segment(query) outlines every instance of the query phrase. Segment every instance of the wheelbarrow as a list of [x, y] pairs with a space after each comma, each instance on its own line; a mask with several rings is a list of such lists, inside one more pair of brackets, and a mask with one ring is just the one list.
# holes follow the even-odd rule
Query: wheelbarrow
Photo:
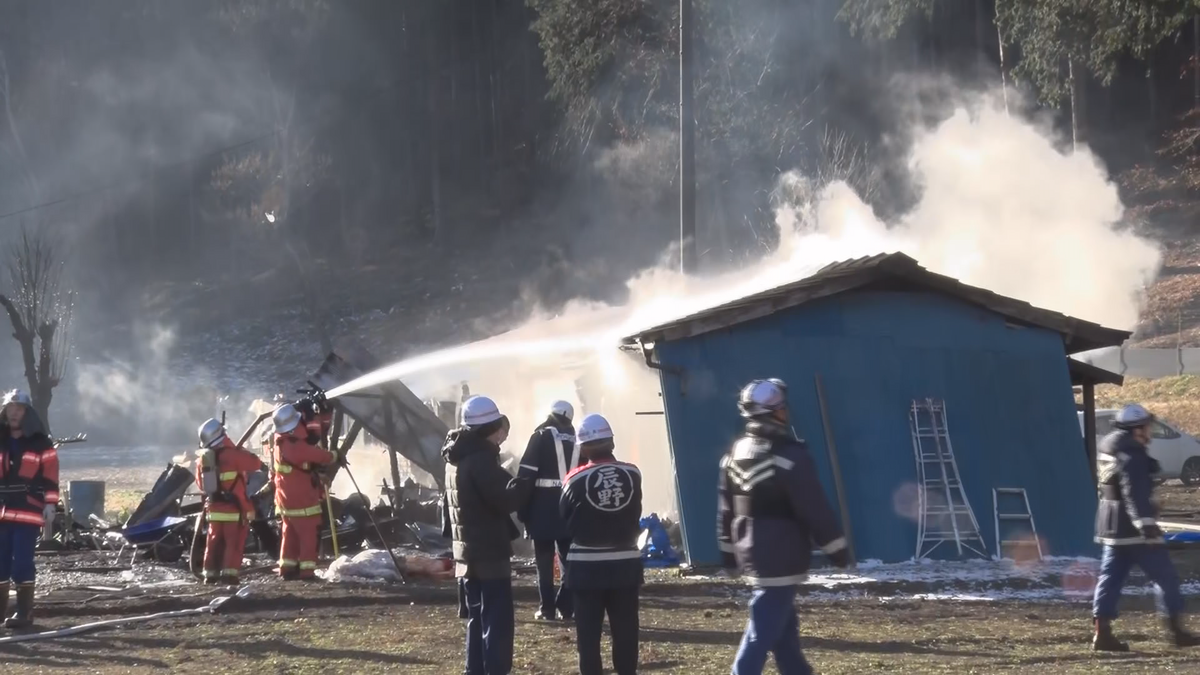
[[186, 540], [180, 531], [181, 526], [188, 522], [188, 518], [173, 516], [167, 516], [146, 521], [119, 531], [124, 542], [117, 556], [118, 564], [127, 548], [132, 548], [135, 559], [138, 551], [151, 551], [155, 559], [161, 562], [172, 563], [180, 559], [186, 547]]

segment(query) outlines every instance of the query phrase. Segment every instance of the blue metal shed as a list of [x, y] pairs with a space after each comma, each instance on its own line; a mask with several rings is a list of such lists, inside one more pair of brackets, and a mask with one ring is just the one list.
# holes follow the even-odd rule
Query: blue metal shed
[[[811, 277], [643, 331], [625, 342], [640, 345], [649, 366], [659, 369], [685, 543], [692, 565], [719, 563], [715, 532], [717, 463], [742, 428], [734, 402], [740, 387], [753, 378], [779, 377], [788, 383], [794, 430], [807, 440], [833, 507], [839, 508], [828, 447], [834, 442], [856, 557], [894, 562], [915, 557], [917, 469], [909, 417], [913, 400], [942, 399], [962, 483], [990, 555], [996, 555], [992, 488], [1024, 488], [1046, 555], [1091, 555], [1095, 492], [1072, 391], [1073, 378], [1089, 390], [1096, 381], [1113, 381], [1066, 358], [1067, 354], [1122, 343], [1129, 334], [1039, 308], [929, 272], [904, 254], [886, 254], [830, 265]], [[814, 382], [821, 379], [830, 424], [827, 435]]]

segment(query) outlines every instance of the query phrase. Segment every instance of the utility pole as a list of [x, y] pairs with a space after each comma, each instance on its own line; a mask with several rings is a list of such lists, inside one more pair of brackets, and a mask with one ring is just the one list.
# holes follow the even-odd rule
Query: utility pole
[[681, 271], [686, 274], [695, 272], [697, 267], [695, 214], [696, 196], [695, 159], [694, 76], [693, 27], [693, 0], [680, 0], [680, 225]]

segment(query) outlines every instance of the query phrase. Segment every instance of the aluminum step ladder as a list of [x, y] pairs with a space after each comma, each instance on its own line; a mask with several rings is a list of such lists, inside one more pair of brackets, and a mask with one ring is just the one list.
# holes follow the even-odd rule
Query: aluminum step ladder
[[944, 543], [953, 542], [960, 558], [966, 550], [987, 559], [986, 545], [982, 537], [978, 523], [964, 491], [955, 458], [946, 419], [946, 406], [940, 399], [913, 400], [910, 412], [910, 425], [917, 468], [919, 509], [916, 560], [925, 558]]
[[[996, 547], [997, 558], [1004, 558], [1004, 546], [1019, 546], [1036, 548], [1038, 560], [1043, 560], [1043, 552], [1036, 531], [1036, 527], [1025, 488], [993, 488], [993, 504], [995, 517]], [[1028, 532], [1032, 540], [1026, 539], [1006, 539], [1002, 537], [1001, 526], [1003, 522], [1020, 523], [1024, 522], [1028, 524]], [[1019, 502], [1010, 508], [1006, 506], [1004, 512], [1001, 511], [1001, 497], [1010, 497], [1008, 501], [1012, 502], [1014, 497], [1019, 497]]]

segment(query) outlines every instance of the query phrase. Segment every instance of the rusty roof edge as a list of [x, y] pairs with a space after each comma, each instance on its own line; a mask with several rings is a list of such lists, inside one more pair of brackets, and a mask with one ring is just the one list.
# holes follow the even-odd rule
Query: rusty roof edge
[[[933, 291], [943, 293], [1018, 321], [1061, 333], [1068, 354], [1123, 343], [1132, 333], [1057, 312], [928, 270], [912, 257], [899, 251], [829, 263], [810, 276], [651, 327], [623, 338], [623, 345], [684, 338], [723, 328], [846, 291], [886, 278], [896, 278]], [[747, 311], [747, 306], [757, 303], [767, 305], [765, 312]], [[811, 286], [826, 286], [817, 292], [797, 293]], [[730, 314], [723, 320], [716, 317]]]

